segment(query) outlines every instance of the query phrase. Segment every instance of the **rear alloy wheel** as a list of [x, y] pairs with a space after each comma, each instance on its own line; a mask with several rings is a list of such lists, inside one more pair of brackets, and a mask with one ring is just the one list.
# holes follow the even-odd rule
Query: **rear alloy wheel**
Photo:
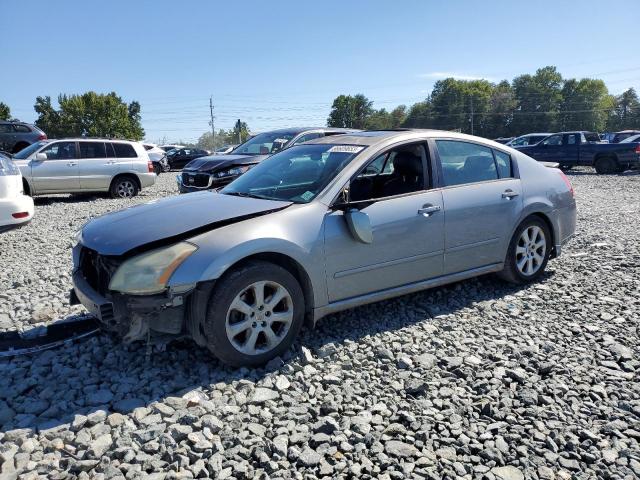
[[595, 169], [598, 174], [612, 174], [618, 172], [618, 165], [614, 158], [608, 157], [603, 157], [596, 160], [595, 165]]
[[551, 235], [546, 224], [540, 219], [536, 217], [530, 217], [521, 224], [516, 231], [510, 243], [503, 271], [499, 275], [506, 280], [513, 283], [523, 283], [532, 282], [542, 275], [548, 262], [551, 246]]
[[156, 163], [154, 163], [153, 166], [154, 173], [158, 176], [162, 173], [162, 169], [160, 165]]
[[110, 191], [112, 198], [131, 198], [137, 195], [139, 190], [137, 184], [134, 179], [128, 176], [124, 176], [126, 177], [121, 177], [114, 180], [111, 187]]
[[205, 334], [209, 350], [224, 363], [236, 367], [260, 365], [283, 353], [291, 344], [300, 330], [304, 316], [304, 303], [302, 291], [296, 279], [286, 270], [276, 265], [264, 262], [252, 262], [244, 267], [229, 273], [220, 282], [210, 298], [205, 327]]

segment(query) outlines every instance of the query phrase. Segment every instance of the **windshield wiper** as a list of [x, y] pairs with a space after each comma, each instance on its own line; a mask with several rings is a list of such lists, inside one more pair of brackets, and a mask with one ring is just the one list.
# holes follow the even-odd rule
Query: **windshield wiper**
[[246, 192], [243, 192], [233, 191], [231, 192], [220, 192], [227, 195], [229, 195], [242, 197], [251, 198], [261, 199], [272, 200], [280, 200], [273, 198], [259, 195]]

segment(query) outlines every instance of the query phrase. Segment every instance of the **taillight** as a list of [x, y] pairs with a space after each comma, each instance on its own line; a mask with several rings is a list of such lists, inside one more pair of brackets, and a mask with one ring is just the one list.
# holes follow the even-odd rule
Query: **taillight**
[[634, 151], [635, 151], [636, 154], [640, 154], [640, 142], [636, 147]]
[[558, 172], [566, 185], [568, 188], [572, 196], [574, 196], [574, 190], [569, 180], [565, 174], [562, 171], [558, 170]]
[[29, 213], [27, 212], [18, 212], [12, 214], [12, 217], [17, 219], [24, 218], [28, 217]]
[[149, 160], [148, 163], [148, 171], [149, 173], [153, 173], [154, 171], [153, 164], [151, 160]]
[[43, 133], [39, 135], [38, 138], [39, 142], [41, 140], [47, 140], [47, 138], [46, 134]]

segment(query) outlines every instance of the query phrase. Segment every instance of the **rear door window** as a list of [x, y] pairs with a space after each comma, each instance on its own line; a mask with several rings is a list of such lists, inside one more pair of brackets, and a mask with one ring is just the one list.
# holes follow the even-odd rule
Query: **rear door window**
[[542, 142], [542, 145], [553, 146], [558, 146], [562, 145], [562, 135], [552, 135]]
[[437, 147], [440, 159], [445, 186], [450, 186], [496, 180], [499, 178], [497, 168], [491, 148], [468, 142], [448, 140], [436, 140]]
[[80, 158], [86, 159], [99, 158], [106, 158], [105, 146], [104, 142], [79, 142], [80, 150]]
[[21, 133], [27, 133], [31, 132], [31, 129], [28, 127], [24, 125], [15, 125], [13, 126], [15, 131]]
[[120, 158], [136, 158], [137, 156], [136, 152], [132, 145], [124, 143], [112, 143], [117, 157]]

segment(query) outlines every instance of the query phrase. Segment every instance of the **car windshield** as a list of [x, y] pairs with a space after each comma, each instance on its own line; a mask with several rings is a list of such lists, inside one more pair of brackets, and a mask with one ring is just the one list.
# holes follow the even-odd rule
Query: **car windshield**
[[299, 203], [307, 203], [314, 199], [359, 152], [366, 148], [362, 146], [325, 144], [302, 144], [283, 151], [265, 160], [231, 183], [220, 192], [224, 194], [294, 202]]
[[621, 141], [620, 143], [631, 143], [640, 142], [640, 134], [638, 135], [636, 135], [630, 136]]
[[12, 156], [14, 159], [18, 159], [20, 160], [28, 158], [32, 153], [36, 151], [43, 146], [47, 144], [47, 142], [37, 142], [21, 150]]
[[271, 154], [283, 149], [298, 132], [292, 131], [282, 131], [278, 132], [266, 132], [255, 136], [239, 146], [234, 150], [234, 154], [262, 155], [267, 154]]

